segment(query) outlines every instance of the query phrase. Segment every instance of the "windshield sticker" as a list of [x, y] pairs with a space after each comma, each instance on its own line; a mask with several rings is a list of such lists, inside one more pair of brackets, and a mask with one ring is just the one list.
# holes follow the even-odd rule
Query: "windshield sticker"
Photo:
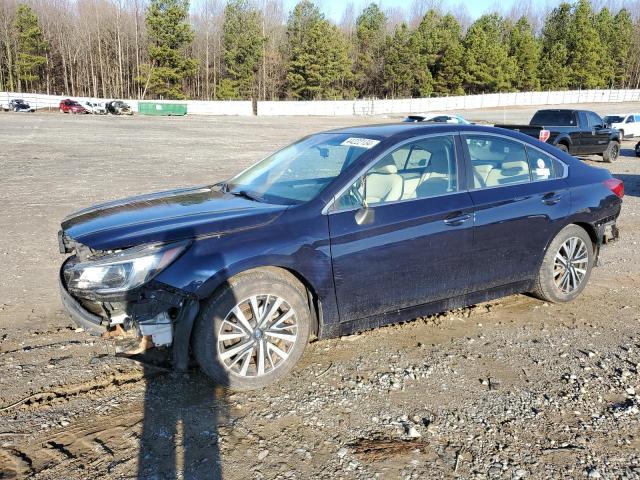
[[343, 146], [350, 146], [363, 148], [368, 149], [372, 148], [381, 142], [378, 140], [370, 139], [366, 138], [350, 137], [345, 140], [340, 144]]

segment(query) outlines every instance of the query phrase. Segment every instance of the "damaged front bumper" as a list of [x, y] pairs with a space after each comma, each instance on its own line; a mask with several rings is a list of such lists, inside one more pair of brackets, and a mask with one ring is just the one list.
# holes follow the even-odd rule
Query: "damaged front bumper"
[[172, 346], [174, 368], [185, 371], [188, 364], [189, 343], [192, 327], [199, 310], [199, 301], [196, 297], [164, 284], [152, 281], [141, 287], [117, 296], [102, 296], [91, 293], [70, 291], [65, 283], [63, 272], [67, 262], [74, 261], [76, 256], [71, 256], [64, 262], [60, 271], [59, 282], [62, 303], [74, 322], [92, 335], [100, 335], [120, 325], [125, 331], [134, 329], [139, 336], [150, 336], [155, 346]]

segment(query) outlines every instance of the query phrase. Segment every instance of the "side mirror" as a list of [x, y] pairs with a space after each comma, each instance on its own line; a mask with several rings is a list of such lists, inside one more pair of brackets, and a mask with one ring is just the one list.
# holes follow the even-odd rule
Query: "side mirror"
[[357, 209], [355, 216], [355, 220], [358, 225], [367, 225], [373, 223], [375, 219], [375, 211], [370, 208], [369, 207], [366, 200], [367, 196], [367, 176], [366, 174], [361, 177], [361, 182], [363, 189], [363, 194], [360, 199], [361, 204], [361, 208]]

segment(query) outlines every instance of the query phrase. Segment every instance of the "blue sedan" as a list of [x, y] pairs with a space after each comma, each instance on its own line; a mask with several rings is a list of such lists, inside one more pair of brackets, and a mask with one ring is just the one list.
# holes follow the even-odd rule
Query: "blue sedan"
[[277, 152], [229, 180], [218, 184], [140, 196], [92, 207], [64, 218], [59, 236], [60, 252], [68, 254], [59, 276], [63, 303], [77, 324], [96, 334], [116, 329], [133, 330], [157, 347], [170, 347], [175, 369], [186, 370], [191, 352], [203, 370], [218, 383], [236, 389], [253, 389], [272, 383], [287, 374], [299, 360], [310, 337], [327, 338], [527, 291], [549, 302], [573, 301], [585, 287], [602, 246], [616, 238], [624, 186], [606, 170], [592, 167], [544, 143], [510, 130], [468, 125], [405, 123], [340, 129], [308, 136]]

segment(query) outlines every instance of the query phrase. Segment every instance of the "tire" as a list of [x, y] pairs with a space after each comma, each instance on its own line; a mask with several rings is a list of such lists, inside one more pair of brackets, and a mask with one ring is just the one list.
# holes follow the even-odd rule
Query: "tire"
[[557, 145], [557, 148], [563, 152], [569, 154], [569, 149], [565, 144], [561, 143]]
[[618, 158], [620, 150], [620, 146], [619, 142], [615, 141], [610, 141], [606, 149], [602, 154], [604, 162], [610, 163], [614, 162]]
[[[218, 384], [234, 390], [249, 390], [261, 388], [276, 382], [288, 374], [301, 357], [309, 339], [311, 320], [306, 297], [306, 293], [295, 277], [287, 272], [273, 269], [259, 269], [244, 273], [232, 278], [215, 293], [204, 305], [197, 319], [193, 335], [193, 351], [202, 371]], [[256, 329], [260, 315], [253, 315], [252, 297], [259, 312], [266, 302], [268, 312], [274, 305], [276, 299], [282, 301], [267, 326], [271, 323], [271, 328]], [[238, 306], [241, 310], [244, 322], [234, 313]], [[268, 352], [263, 357], [261, 374], [259, 359], [261, 352]], [[220, 341], [221, 334], [237, 337]], [[279, 335], [290, 338], [286, 341], [272, 335]], [[247, 325], [252, 328], [250, 335], [248, 329], [241, 325]], [[280, 355], [274, 350], [274, 346], [280, 350]]]
[[[532, 293], [540, 299], [554, 303], [559, 303], [572, 301], [582, 292], [589, 280], [594, 260], [594, 248], [591, 238], [584, 229], [576, 225], [572, 224], [561, 230], [550, 244], [546, 252]], [[574, 277], [562, 267], [562, 262], [556, 259], [558, 255], [562, 257], [570, 253], [571, 239], [575, 246], [572, 265], [578, 269], [573, 271]], [[565, 272], [568, 276], [566, 287], [564, 289]], [[579, 270], [585, 270], [581, 278]]]

